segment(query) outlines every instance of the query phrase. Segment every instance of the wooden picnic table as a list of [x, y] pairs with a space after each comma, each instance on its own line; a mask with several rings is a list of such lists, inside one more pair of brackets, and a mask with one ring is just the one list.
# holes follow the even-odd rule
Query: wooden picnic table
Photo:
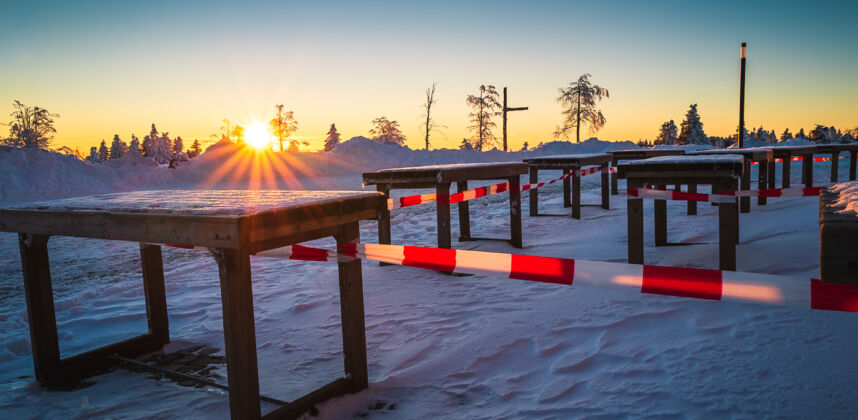
[[[775, 146], [767, 147], [773, 150], [773, 155], [774, 159], [782, 159], [782, 188], [789, 188], [791, 184], [790, 180], [791, 162], [792, 157], [802, 157], [802, 182], [807, 187], [812, 187], [813, 183], [813, 156], [817, 149], [817, 145], [805, 145], [803, 146]], [[769, 172], [768, 176], [770, 184], [770, 188], [775, 188], [774, 175], [775, 177], [775, 169], [773, 164], [769, 168]]]
[[[439, 248], [451, 249], [450, 203], [449, 205], [450, 183], [456, 183], [457, 192], [468, 191], [468, 181], [483, 180], [505, 180], [509, 183], [511, 244], [515, 247], [522, 249], [521, 205], [520, 176], [527, 173], [527, 164], [519, 162], [496, 162], [494, 163], [475, 163], [436, 165], [387, 169], [363, 174], [363, 182], [367, 185], [376, 185], [377, 190], [389, 199], [391, 189], [405, 189], [434, 188], [436, 192], [437, 236]], [[468, 241], [478, 239], [471, 236], [470, 228], [469, 201], [460, 201], [458, 207], [460, 232], [459, 241]], [[379, 244], [391, 244], [390, 213], [386, 206], [378, 214]]]
[[858, 284], [858, 243], [855, 239], [858, 235], [858, 214], [854, 211], [847, 210], [850, 198], [842, 196], [850, 184], [838, 184], [833, 186], [822, 189], [820, 195], [819, 217], [820, 229], [820, 280], [824, 282]]
[[[751, 190], [751, 172], [750, 168], [752, 162], [758, 162], [758, 188], [763, 189], [768, 187], [768, 170], [769, 166], [774, 164], [772, 148], [758, 147], [756, 148], [750, 148], [706, 149], [686, 153], [689, 155], [714, 155], [733, 154], [743, 156], [745, 166], [740, 187], [743, 190]], [[750, 213], [750, 197], [740, 197], [740, 213]], [[765, 205], [767, 202], [766, 197], [757, 196], [758, 205]], [[697, 192], [691, 191], [689, 186], [689, 192]]]
[[850, 155], [849, 180], [856, 180], [856, 164], [858, 164], [858, 143], [849, 143], [845, 144], [824, 144], [818, 145], [815, 154], [828, 154], [831, 158], [831, 171], [830, 182], [838, 182], [839, 162], [839, 155], [844, 152], [848, 152]]
[[[170, 341], [167, 313], [161, 244], [209, 248], [219, 267], [231, 418], [256, 419], [261, 416], [250, 262], [250, 254], [333, 235], [338, 244], [359, 242], [358, 220], [374, 219], [384, 203], [380, 194], [371, 192], [299, 191], [190, 191], [154, 191], [112, 194], [51, 201], [0, 209], [0, 231], [18, 232], [35, 372], [38, 381], [48, 386], [93, 375], [117, 364], [110, 356], [137, 357], [157, 350]], [[50, 236], [65, 236], [139, 242], [149, 333], [67, 358], [60, 357], [47, 246]], [[368, 387], [361, 264], [356, 260], [338, 263], [345, 366], [344, 376], [313, 392], [267, 414], [266, 418], [297, 417], [329, 398], [362, 390]]]
[[[610, 210], [609, 183], [609, 165], [612, 161], [612, 155], [605, 153], [603, 154], [575, 154], [546, 156], [534, 158], [524, 159], [529, 168], [529, 180], [531, 184], [538, 183], [538, 170], [561, 170], [564, 175], [577, 171], [584, 167], [597, 165], [601, 167], [601, 185], [602, 197], [601, 208]], [[563, 193], [564, 207], [572, 207], [572, 218], [580, 219], [581, 202], [580, 198], [581, 176], [573, 176], [571, 180], [571, 194], [570, 190], [570, 178], [563, 179]], [[534, 217], [538, 216], [538, 189], [529, 189], [530, 216]]]
[[[616, 167], [620, 161], [624, 161], [648, 159], [653, 157], [666, 156], [672, 156], [685, 154], [685, 149], [652, 149], [642, 148], [640, 149], [614, 150], [609, 152], [612, 157], [612, 166]], [[611, 174], [611, 195], [618, 195], [618, 174]]]
[[[743, 157], [736, 155], [705, 155], [701, 156], [665, 156], [628, 162], [618, 166], [618, 176], [627, 180], [627, 188], [641, 188], [647, 184], [659, 185], [662, 189], [669, 184], [679, 185], [684, 184], [711, 185], [713, 193], [736, 190], [745, 166]], [[738, 228], [739, 218], [736, 200], [719, 203], [719, 266], [721, 270], [736, 270], [736, 245], [738, 241]], [[643, 198], [628, 197], [628, 263], [644, 264], [644, 235]], [[666, 200], [654, 200], [654, 226], [656, 246], [667, 246]]]

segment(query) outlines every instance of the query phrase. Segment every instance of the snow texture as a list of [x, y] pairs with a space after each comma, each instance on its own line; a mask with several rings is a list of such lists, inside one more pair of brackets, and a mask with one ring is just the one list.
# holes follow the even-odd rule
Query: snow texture
[[629, 163], [627, 165], [639, 166], [650, 165], [688, 163], [735, 163], [742, 164], [744, 161], [744, 157], [737, 155], [679, 155], [674, 156], [661, 156], [640, 160], [636, 160]]
[[[370, 389], [338, 398], [319, 407], [318, 419], [475, 418], [856, 418], [858, 315], [640, 294], [639, 290], [613, 290], [535, 283], [479, 276], [451, 277], [433, 271], [363, 262], [363, 275]], [[228, 398], [222, 390], [186, 387], [120, 369], [87, 380], [88, 387], [53, 392], [35, 385], [16, 234], [0, 234], [0, 409], [5, 418], [228, 418]], [[251, 260], [261, 393], [290, 401], [343, 375], [337, 264], [255, 258]], [[147, 332], [138, 244], [54, 236], [48, 243], [62, 357]], [[0, 150], [0, 206], [59, 197], [144, 189], [201, 188], [200, 177], [230, 160], [211, 151], [178, 170], [129, 164], [113, 168], [46, 153]], [[584, 206], [581, 220], [572, 219], [564, 209], [560, 183], [540, 190], [540, 207], [563, 217], [522, 217], [525, 249], [516, 249], [501, 241], [453, 242], [456, 248], [616, 262], [626, 261], [626, 197], [611, 196], [611, 210]], [[818, 276], [818, 200], [811, 197], [774, 198], [742, 215], [737, 264], [740, 271], [810, 277]], [[223, 349], [223, 328], [217, 264], [205, 250], [163, 249], [171, 338], [166, 352], [199, 344]], [[509, 160], [538, 155], [496, 152], [412, 151], [394, 146], [347, 141], [339, 146], [349, 153], [288, 154], [292, 168], [325, 170], [325, 176], [297, 176], [273, 187], [296, 186], [312, 189], [349, 189], [360, 187], [358, 172], [396, 166]], [[685, 203], [667, 202], [669, 239], [694, 244], [680, 247], [654, 247], [650, 233], [645, 238], [647, 264], [717, 268], [718, 207], [699, 206], [699, 216], [685, 216]], [[432, 204], [393, 210], [391, 221], [393, 243], [429, 246], [435, 245], [435, 208]], [[474, 236], [509, 237], [508, 195], [499, 194], [470, 201]], [[548, 145], [546, 154], [603, 152], [617, 145], [598, 141], [579, 145]], [[583, 203], [600, 201], [599, 176], [581, 177]], [[375, 221], [361, 222], [362, 241], [375, 243], [377, 232]], [[829, 162], [815, 162], [815, 182], [827, 182]], [[250, 177], [238, 176], [217, 185], [246, 188]], [[453, 238], [458, 230], [457, 206], [451, 206]], [[332, 249], [335, 241], [328, 238], [308, 244]], [[540, 171], [541, 182], [556, 177], [561, 172]], [[217, 382], [226, 383], [224, 366], [214, 371]], [[788, 162], [798, 184], [800, 162]], [[651, 221], [652, 205], [646, 202], [644, 216]], [[523, 214], [528, 215], [528, 200], [522, 200]], [[276, 407], [263, 402], [263, 413]]]
[[838, 199], [833, 205], [836, 207], [842, 207], [842, 209], [838, 210], [838, 213], [843, 214], [858, 214], [858, 181], [853, 181], [836, 184], [828, 189], [839, 194]]

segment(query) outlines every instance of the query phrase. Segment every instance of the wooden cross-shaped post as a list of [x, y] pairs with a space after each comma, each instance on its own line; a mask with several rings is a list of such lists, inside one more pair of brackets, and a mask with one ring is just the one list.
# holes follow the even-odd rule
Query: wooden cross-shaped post
[[528, 107], [519, 107], [511, 108], [507, 106], [507, 87], [503, 87], [503, 150], [506, 151], [508, 150], [507, 139], [507, 112], [512, 111], [519, 111], [528, 110]]

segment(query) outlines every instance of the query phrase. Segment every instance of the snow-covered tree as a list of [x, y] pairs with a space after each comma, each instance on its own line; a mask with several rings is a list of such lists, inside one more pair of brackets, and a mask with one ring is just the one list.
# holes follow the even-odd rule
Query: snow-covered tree
[[340, 139], [340, 133], [338, 133], [337, 129], [334, 123], [332, 123], [326, 137], [324, 145], [324, 151], [328, 152], [333, 150], [338, 143], [339, 145]]
[[[289, 141], [289, 137], [298, 129], [298, 123], [294, 118], [294, 111], [283, 111], [284, 105], [280, 104], [281, 105], [275, 105], [276, 113], [274, 118], [269, 123], [272, 133], [279, 143], [280, 151], [284, 151], [284, 142]], [[298, 151], [298, 145], [290, 141], [289, 148], [290, 151]]]
[[172, 151], [173, 153], [179, 155], [177, 154], [183, 153], [184, 149], [183, 140], [179, 135], [174, 141], [173, 145], [172, 146]]
[[45, 109], [37, 106], [33, 107], [28, 107], [16, 99], [13, 104], [14, 111], [10, 114], [13, 118], [9, 123], [9, 137], [2, 140], [1, 144], [22, 148], [36, 148], [47, 149], [50, 145], [50, 143], [56, 130], [54, 126], [54, 118], [58, 118], [59, 114], [52, 114]]
[[480, 85], [479, 90], [479, 95], [467, 95], [466, 102], [473, 110], [469, 115], [471, 124], [468, 128], [474, 132], [471, 142], [475, 149], [480, 151], [487, 146], [497, 145], [497, 140], [491, 130], [497, 126], [492, 120], [492, 117], [502, 115], [502, 107], [498, 99], [499, 95], [496, 89], [493, 85]]
[[391, 143], [404, 146], [405, 142], [405, 137], [400, 131], [398, 122], [389, 120], [384, 116], [372, 120], [373, 128], [368, 132], [373, 136], [372, 139], [381, 143]]
[[474, 150], [474, 148], [472, 144], [467, 138], [463, 138], [462, 141], [459, 146], [459, 149], [464, 150]]
[[202, 151], [200, 142], [196, 139], [195, 139], [190, 148], [188, 154], [189, 158], [193, 158], [200, 155]]
[[522, 146], [521, 151], [527, 151], [529, 147], [529, 143], [526, 141], [525, 141]]
[[596, 109], [596, 104], [604, 98], [609, 98], [608, 90], [592, 83], [589, 79], [592, 75], [585, 73], [576, 81], [571, 83], [565, 88], [560, 88], [557, 100], [563, 107], [562, 114], [565, 118], [561, 126], [556, 129], [555, 138], [568, 138], [568, 133], [572, 128], [576, 128], [576, 142], [580, 142], [580, 124], [585, 123], [589, 124], [591, 133], [595, 133], [605, 125], [606, 119], [600, 110]]
[[807, 137], [803, 128], [800, 128], [799, 132], [797, 134], [796, 132], [795, 138], [797, 139], [804, 138], [806, 139]]
[[830, 143], [830, 133], [829, 128], [825, 126], [817, 123], [813, 130], [808, 133], [807, 138], [809, 140], [820, 143]]
[[136, 135], [132, 134], [130, 143], [127, 151], [125, 156], [137, 157], [141, 157], [142, 155], [140, 147], [139, 140]]
[[101, 161], [106, 161], [110, 159], [110, 153], [108, 148], [107, 148], [105, 140], [102, 140], [98, 149], [98, 151], [99, 157]]
[[93, 164], [97, 163], [101, 163], [102, 161], [96, 147], [91, 147], [90, 154], [86, 159], [86, 161]]
[[172, 152], [173, 148], [173, 142], [169, 136], [168, 132], [163, 132], [161, 135], [161, 141], [166, 147], [166, 148]]
[[786, 128], [780, 137], [780, 141], [788, 141], [793, 139], [793, 137], [788, 128]]
[[708, 139], [703, 129], [703, 124], [697, 109], [697, 104], [691, 104], [689, 110], [686, 112], [685, 117], [681, 124], [681, 129], [678, 138], [678, 144], [694, 144], [707, 145], [709, 144]]
[[113, 139], [111, 145], [109, 153], [109, 159], [117, 159], [125, 156], [127, 147], [124, 143], [120, 138], [118, 134], [115, 134]]
[[678, 135], [678, 129], [674, 121], [671, 120], [662, 124], [654, 144], [672, 145], [676, 144]]

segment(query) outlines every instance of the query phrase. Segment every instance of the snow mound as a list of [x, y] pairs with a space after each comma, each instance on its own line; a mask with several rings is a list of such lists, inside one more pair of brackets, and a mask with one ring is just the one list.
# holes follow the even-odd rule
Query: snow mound
[[839, 194], [838, 201], [833, 205], [836, 207], [844, 207], [836, 212], [843, 214], [858, 214], [858, 181], [851, 181], [849, 182], [840, 183], [831, 187], [830, 190]]

